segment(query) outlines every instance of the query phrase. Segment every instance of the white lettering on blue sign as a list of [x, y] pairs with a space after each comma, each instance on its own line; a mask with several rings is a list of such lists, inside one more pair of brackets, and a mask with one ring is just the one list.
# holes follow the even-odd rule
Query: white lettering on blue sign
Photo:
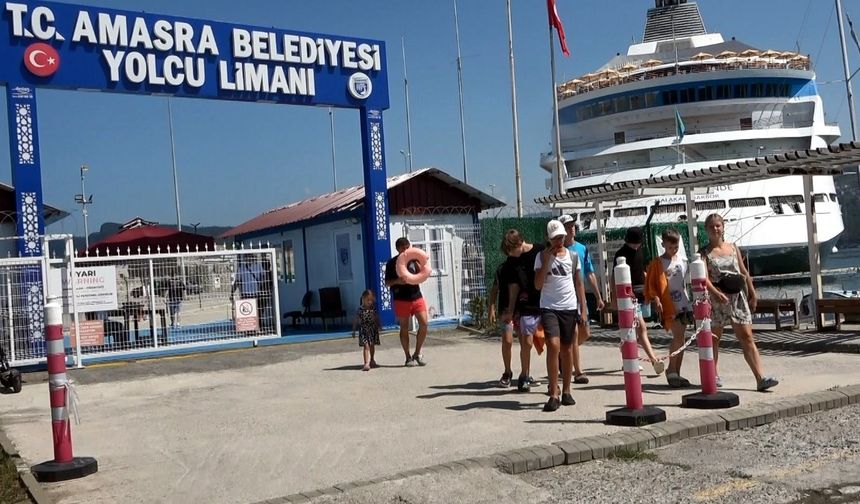
[[35, 39], [48, 42], [65, 40], [64, 30], [71, 30], [71, 43], [95, 46], [102, 59], [108, 82], [180, 87], [203, 88], [208, 79], [214, 78], [220, 91], [309, 96], [316, 96], [316, 77], [321, 67], [355, 70], [348, 89], [353, 97], [365, 100], [372, 89], [370, 77], [362, 72], [383, 72], [380, 44], [237, 27], [218, 31], [221, 43], [231, 45], [225, 58], [221, 59], [223, 50], [212, 24], [189, 22], [144, 14], [120, 13], [106, 9], [74, 8], [72, 17], [58, 5], [53, 8], [65, 15], [59, 20], [50, 6], [31, 7], [26, 3], [6, 2], [5, 9], [11, 30], [11, 38]]

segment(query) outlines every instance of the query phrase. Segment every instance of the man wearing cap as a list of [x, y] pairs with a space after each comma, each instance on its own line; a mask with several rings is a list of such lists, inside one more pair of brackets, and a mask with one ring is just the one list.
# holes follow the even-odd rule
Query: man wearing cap
[[[604, 309], [604, 304], [592, 261], [585, 245], [575, 240], [576, 233], [575, 218], [569, 215], [561, 215], [558, 220], [564, 225], [567, 233], [564, 244], [568, 249], [576, 254], [579, 260], [579, 268], [581, 276], [588, 279], [596, 296], [598, 312]], [[583, 311], [576, 326], [575, 334], [576, 340], [572, 348], [573, 353], [574, 383], [581, 384], [588, 384], [589, 380], [582, 367], [579, 347], [591, 337], [587, 309], [587, 303], [583, 301]]]
[[[625, 237], [625, 243], [614, 255], [613, 265], [617, 263], [619, 257], [624, 257], [629, 265], [633, 292], [638, 302], [636, 315], [637, 319], [636, 329], [637, 339], [653, 366], [655, 374], [660, 375], [665, 368], [665, 364], [656, 358], [648, 336], [644, 318], [640, 308], [644, 303], [645, 277], [645, 262], [642, 248], [643, 236], [642, 230], [638, 227], [632, 227], [627, 230]], [[614, 284], [614, 277], [612, 283]]]
[[[564, 240], [567, 234], [563, 224], [557, 220], [550, 220], [547, 225], [547, 234], [550, 244], [535, 260], [535, 287], [541, 290], [540, 302], [541, 318], [546, 338], [547, 357], [547, 367], [550, 397], [543, 409], [548, 412], [556, 411], [561, 405], [574, 405], [575, 401], [571, 394], [572, 362], [572, 345], [574, 345], [574, 328], [585, 299], [582, 279], [579, 273], [579, 260], [573, 252], [564, 247]], [[562, 389], [558, 388], [559, 357], [561, 357]]]

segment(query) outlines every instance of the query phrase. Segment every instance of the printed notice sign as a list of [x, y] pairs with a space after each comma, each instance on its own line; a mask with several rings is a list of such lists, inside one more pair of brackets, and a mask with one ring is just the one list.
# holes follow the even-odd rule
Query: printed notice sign
[[[81, 347], [99, 346], [104, 345], [104, 338], [105, 334], [104, 325], [104, 321], [100, 320], [79, 320], [81, 343]], [[76, 347], [77, 332], [74, 324], [70, 325], [70, 342], [72, 348]]]
[[235, 320], [237, 332], [257, 331], [259, 328], [257, 305], [257, 299], [249, 298], [251, 299], [238, 299], [234, 301]]
[[80, 313], [113, 310], [118, 308], [117, 284], [116, 279], [116, 266], [97, 266], [76, 269], [72, 280], [74, 285], [73, 290], [75, 297], [75, 308]]

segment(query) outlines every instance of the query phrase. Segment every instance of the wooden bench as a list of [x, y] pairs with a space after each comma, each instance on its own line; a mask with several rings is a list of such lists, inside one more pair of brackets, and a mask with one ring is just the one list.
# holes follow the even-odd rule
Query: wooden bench
[[834, 314], [836, 330], [840, 330], [842, 321], [840, 315], [856, 315], [860, 314], [860, 298], [840, 298], [835, 299], [820, 299], [816, 300], [816, 326], [818, 330], [822, 330], [824, 326], [823, 314]]
[[790, 312], [792, 316], [793, 323], [789, 326], [784, 327], [787, 329], [793, 329], [799, 327], [799, 316], [796, 301], [793, 299], [782, 298], [784, 299], [758, 299], [755, 311], [756, 314], [769, 314], [773, 315], [776, 328], [777, 331], [782, 330], [781, 313]]

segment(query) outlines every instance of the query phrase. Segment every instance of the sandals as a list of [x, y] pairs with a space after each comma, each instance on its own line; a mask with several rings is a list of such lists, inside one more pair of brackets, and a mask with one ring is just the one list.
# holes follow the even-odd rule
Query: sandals
[[582, 373], [582, 374], [575, 375], [573, 381], [576, 384], [588, 384], [589, 382], [589, 378], [586, 374]]
[[764, 377], [758, 382], [757, 387], [757, 391], [763, 392], [779, 384], [779, 382], [777, 379], [770, 377]]
[[682, 377], [676, 373], [666, 373], [667, 381], [670, 388], [685, 388], [691, 385], [688, 379]]

